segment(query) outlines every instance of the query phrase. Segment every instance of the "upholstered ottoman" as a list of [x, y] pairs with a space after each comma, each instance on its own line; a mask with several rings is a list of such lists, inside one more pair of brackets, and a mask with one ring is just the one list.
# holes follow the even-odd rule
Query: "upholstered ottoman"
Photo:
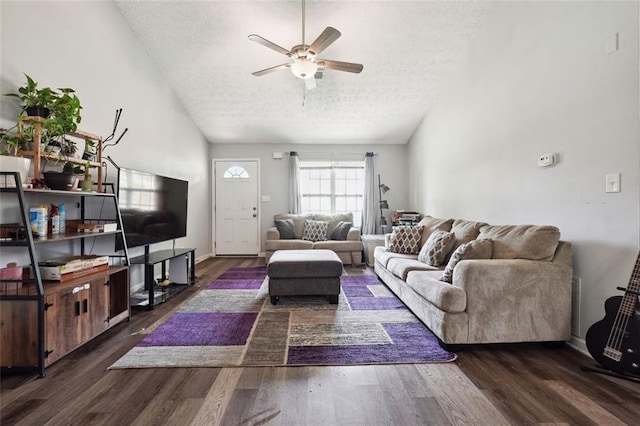
[[271, 303], [275, 305], [281, 296], [327, 295], [331, 304], [337, 304], [340, 291], [340, 279], [343, 269], [343, 265], [336, 253], [330, 250], [318, 249], [309, 250], [279, 250], [273, 253], [267, 265], [268, 284]]

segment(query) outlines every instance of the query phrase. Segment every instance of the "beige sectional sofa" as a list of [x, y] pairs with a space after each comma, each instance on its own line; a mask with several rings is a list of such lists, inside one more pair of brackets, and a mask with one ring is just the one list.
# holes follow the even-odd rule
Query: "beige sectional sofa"
[[[335, 229], [342, 222], [353, 223], [352, 213], [346, 214], [327, 215], [315, 214], [302, 215], [290, 214], [279, 214], [274, 216], [274, 221], [292, 220], [293, 224], [293, 234], [291, 238], [283, 239], [278, 228], [274, 226], [267, 230], [265, 245], [265, 259], [267, 263], [274, 252], [278, 250], [328, 249], [334, 251], [344, 264], [351, 264], [358, 265], [362, 263], [362, 244], [360, 238], [360, 229], [353, 226], [349, 228], [344, 240], [335, 240], [331, 239]], [[305, 227], [309, 221], [320, 222], [326, 222], [327, 231], [320, 240], [316, 241], [305, 239]]]
[[[419, 254], [403, 254], [390, 251], [391, 235], [386, 235], [386, 247], [376, 247], [374, 252], [375, 264], [374, 269], [378, 276], [416, 315], [446, 345], [535, 341], [554, 342], [570, 340], [571, 330], [572, 249], [570, 242], [560, 241], [560, 232], [556, 227], [527, 225], [511, 226], [492, 226], [486, 223], [464, 220], [440, 219], [427, 216], [419, 224], [422, 228], [421, 250]], [[427, 242], [436, 231], [440, 231], [438, 237], [449, 235], [453, 242], [442, 266], [431, 266], [423, 261]], [[451, 270], [451, 283], [443, 281], [445, 267], [457, 251], [455, 262], [471, 245], [478, 245], [479, 240], [484, 240], [483, 245], [490, 247], [489, 255], [481, 259], [465, 256]]]

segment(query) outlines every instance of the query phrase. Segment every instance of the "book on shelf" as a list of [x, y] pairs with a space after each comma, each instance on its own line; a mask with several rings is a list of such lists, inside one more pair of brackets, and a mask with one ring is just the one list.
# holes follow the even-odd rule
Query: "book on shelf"
[[52, 281], [64, 282], [94, 274], [95, 273], [103, 271], [107, 271], [109, 268], [109, 264], [105, 264], [93, 267], [59, 275], [59, 278], [51, 278], [47, 277], [41, 272], [42, 279]]
[[94, 233], [113, 232], [117, 230], [117, 223], [113, 222], [114, 223], [95, 223], [97, 224], [92, 223], [78, 224], [78, 232], [83, 233]]
[[82, 276], [78, 274], [67, 277], [66, 275], [77, 273], [88, 270], [91, 270], [88, 274], [108, 269], [109, 256], [91, 255], [73, 256], [53, 259], [43, 262], [39, 262], [38, 265], [42, 279], [46, 280], [65, 281]]

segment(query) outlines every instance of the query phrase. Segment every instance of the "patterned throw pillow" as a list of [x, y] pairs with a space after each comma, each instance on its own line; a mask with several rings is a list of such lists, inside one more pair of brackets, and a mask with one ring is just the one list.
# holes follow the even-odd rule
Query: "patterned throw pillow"
[[492, 241], [488, 239], [483, 239], [479, 240], [474, 240], [467, 243], [463, 244], [456, 249], [452, 255], [444, 271], [444, 273], [440, 280], [441, 281], [452, 283], [453, 275], [453, 270], [459, 261], [469, 259], [490, 259], [492, 255], [493, 247]]
[[319, 241], [326, 241], [327, 239], [328, 222], [320, 221], [306, 220], [305, 223], [302, 239], [314, 242]]
[[402, 254], [417, 254], [420, 249], [420, 244], [422, 236], [423, 226], [394, 226], [389, 241], [389, 251]]
[[455, 241], [453, 233], [440, 230], [435, 230], [430, 236], [419, 252], [418, 260], [431, 266], [437, 267], [442, 266], [447, 255], [451, 250]]

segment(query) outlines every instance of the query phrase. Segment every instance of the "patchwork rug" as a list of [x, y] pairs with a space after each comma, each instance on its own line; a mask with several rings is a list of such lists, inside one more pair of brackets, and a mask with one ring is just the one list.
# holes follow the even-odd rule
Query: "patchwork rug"
[[436, 338], [377, 277], [370, 275], [342, 276], [339, 303], [331, 305], [326, 297], [281, 297], [278, 305], [272, 305], [269, 300], [265, 266], [248, 268], [232, 267], [179, 308], [176, 313], [144, 330], [145, 338], [135, 347], [112, 365], [110, 369], [164, 367], [290, 366], [297, 365], [338, 365], [447, 362], [455, 359], [456, 355], [441, 348]]

